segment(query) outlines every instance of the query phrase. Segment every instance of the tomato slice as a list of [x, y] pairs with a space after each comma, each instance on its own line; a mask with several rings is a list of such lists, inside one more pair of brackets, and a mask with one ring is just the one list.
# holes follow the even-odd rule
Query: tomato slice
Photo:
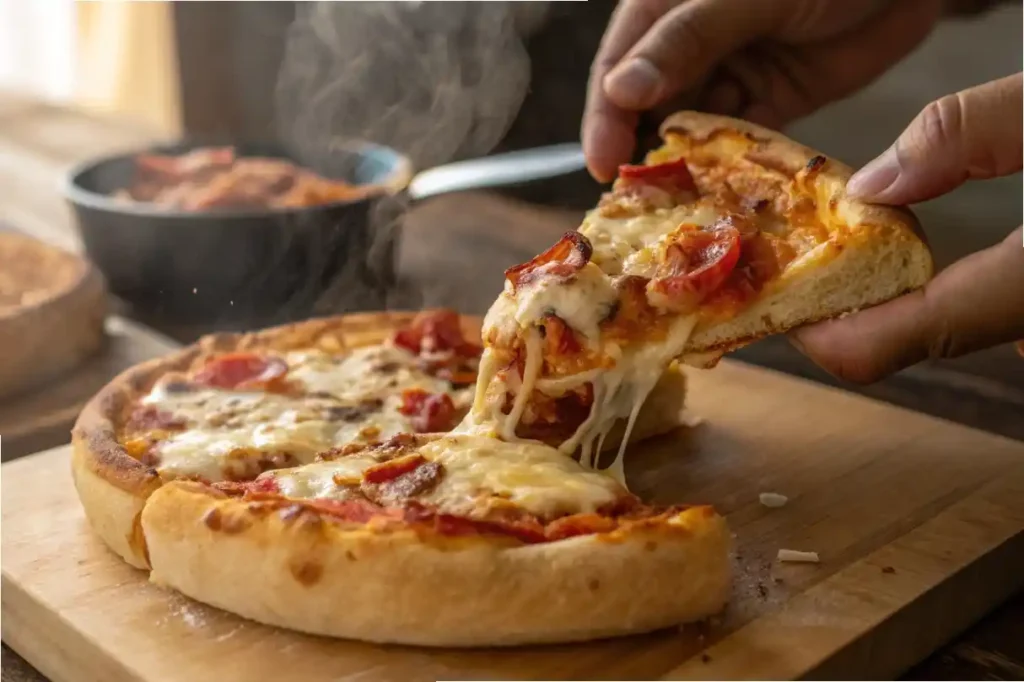
[[284, 377], [288, 371], [288, 365], [280, 358], [245, 352], [225, 354], [212, 359], [192, 377], [198, 383], [208, 386], [227, 389], [258, 388], [265, 388]]
[[703, 229], [693, 225], [684, 225], [677, 233], [675, 239], [665, 248], [664, 259], [654, 277], [648, 285], [648, 293], [653, 295], [653, 304], [679, 312], [691, 311], [707, 297], [721, 287], [737, 265], [741, 252], [740, 233], [729, 221], [721, 221], [711, 227]]
[[400, 413], [410, 417], [410, 422], [417, 433], [430, 433], [450, 430], [454, 425], [456, 414], [455, 406], [450, 396], [444, 393], [435, 394], [419, 389], [408, 389], [402, 392], [402, 406], [398, 409]]
[[655, 165], [622, 165], [619, 169], [619, 177], [627, 181], [635, 181], [654, 184], [666, 189], [677, 190], [695, 190], [696, 186], [685, 159], [678, 160]]
[[516, 290], [545, 275], [558, 279], [566, 279], [578, 272], [590, 261], [593, 250], [591, 243], [583, 234], [574, 231], [565, 233], [557, 243], [544, 252], [525, 263], [511, 267], [505, 271], [505, 277]]

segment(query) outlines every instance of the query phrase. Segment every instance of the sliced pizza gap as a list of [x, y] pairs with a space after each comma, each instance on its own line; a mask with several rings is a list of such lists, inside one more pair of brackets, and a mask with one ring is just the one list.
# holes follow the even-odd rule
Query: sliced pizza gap
[[[564, 452], [580, 450], [583, 463], [590, 462], [616, 424], [626, 423], [625, 434], [659, 396], [648, 397], [662, 373], [676, 361], [710, 367], [725, 353], [762, 337], [874, 305], [924, 285], [932, 273], [932, 260], [913, 216], [904, 209], [866, 205], [845, 196], [849, 168], [772, 131], [741, 121], [691, 111], [670, 116], [661, 129], [666, 145], [650, 154], [644, 166], [623, 166], [613, 188], [577, 230], [528, 263], [507, 270], [505, 288], [487, 315], [483, 331], [485, 348], [474, 405], [465, 425], [509, 438], [530, 438], [559, 424]], [[609, 471], [621, 479], [624, 437]]]

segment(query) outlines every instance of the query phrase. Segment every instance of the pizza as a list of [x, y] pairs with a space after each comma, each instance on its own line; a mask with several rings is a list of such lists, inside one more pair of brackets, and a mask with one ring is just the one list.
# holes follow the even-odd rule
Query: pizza
[[729, 532], [723, 519], [707, 506], [655, 508], [644, 505], [607, 474], [587, 470], [557, 450], [535, 441], [510, 443], [483, 434], [402, 435], [375, 446], [355, 445], [322, 455], [316, 463], [264, 473], [251, 482], [172, 482], [154, 492], [141, 514], [141, 528], [148, 545], [153, 580], [199, 600], [261, 622], [311, 633], [377, 642], [438, 646], [495, 646], [574, 641], [654, 630], [706, 617], [720, 611], [730, 590]]
[[644, 165], [623, 165], [613, 186], [578, 229], [529, 262], [507, 270], [504, 290], [486, 316], [483, 332], [485, 347], [471, 420], [507, 439], [528, 438], [557, 424], [563, 452], [582, 451], [582, 463], [592, 463], [614, 425], [626, 419], [626, 437], [608, 471], [624, 481], [622, 458], [630, 427], [665, 368], [678, 361], [704, 367], [713, 366], [722, 354], [759, 338], [886, 301], [923, 285], [932, 275], [932, 259], [911, 213], [905, 209], [867, 205], [845, 196], [851, 168], [774, 132], [740, 120], [684, 111], [667, 119], [661, 129], [665, 145], [649, 154]]
[[[300, 323], [249, 334], [224, 334], [208, 337], [180, 353], [135, 367], [110, 383], [84, 409], [73, 431], [74, 479], [91, 524], [112, 549], [135, 567], [147, 568], [146, 544], [139, 525], [139, 515], [151, 493], [169, 481], [190, 480], [207, 483], [252, 481], [265, 471], [313, 463], [324, 453], [349, 445], [375, 445], [400, 434], [444, 433], [456, 426], [469, 410], [481, 350], [478, 319], [461, 317], [448, 309], [415, 314], [384, 313], [337, 317]], [[666, 432], [680, 423], [685, 393], [685, 376], [680, 372], [667, 372], [640, 420], [639, 433], [645, 436]]]

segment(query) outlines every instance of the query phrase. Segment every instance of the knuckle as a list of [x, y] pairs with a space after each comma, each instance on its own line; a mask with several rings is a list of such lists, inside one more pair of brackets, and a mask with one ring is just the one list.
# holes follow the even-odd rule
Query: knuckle
[[677, 71], [701, 60], [707, 55], [712, 53], [712, 47], [706, 34], [700, 27], [700, 23], [690, 12], [676, 12], [668, 16], [662, 28], [656, 36], [652, 36], [655, 51], [662, 55], [672, 55], [672, 61], [662, 65], [668, 69]]
[[945, 96], [928, 104], [919, 115], [919, 124], [916, 128], [920, 137], [920, 143], [930, 148], [946, 146], [959, 143], [963, 133], [964, 108], [963, 101], [959, 94]]
[[961, 348], [962, 346], [956, 333], [948, 319], [944, 319], [937, 325], [930, 338], [927, 350], [927, 355], [929, 359], [944, 359], [956, 357], [961, 354]]

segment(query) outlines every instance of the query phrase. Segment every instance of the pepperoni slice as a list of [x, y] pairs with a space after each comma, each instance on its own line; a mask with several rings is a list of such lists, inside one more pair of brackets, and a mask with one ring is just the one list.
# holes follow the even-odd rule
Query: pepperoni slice
[[288, 365], [280, 358], [252, 353], [240, 352], [223, 355], [211, 360], [195, 374], [194, 380], [198, 383], [208, 386], [227, 389], [268, 388], [279, 382], [287, 373]]
[[580, 232], [568, 232], [554, 245], [544, 252], [527, 262], [510, 268], [505, 271], [505, 276], [515, 289], [521, 288], [543, 277], [550, 277], [563, 280], [571, 277], [578, 272], [590, 261], [593, 251], [590, 241]]
[[664, 258], [647, 290], [653, 294], [657, 305], [680, 312], [692, 310], [723, 284], [735, 268], [741, 253], [740, 232], [727, 221], [721, 221], [710, 228], [701, 229], [696, 226], [686, 225], [678, 232], [674, 240], [666, 247]]
[[482, 351], [481, 347], [466, 340], [462, 332], [459, 315], [453, 310], [442, 309], [420, 312], [406, 328], [398, 330], [391, 339], [394, 344], [418, 355], [424, 352], [433, 353], [451, 351], [457, 356], [469, 358], [478, 357]]
[[696, 187], [693, 177], [684, 158], [679, 160], [653, 165], [622, 165], [619, 169], [619, 177], [629, 184], [635, 183], [652, 184], [669, 191], [694, 191]]
[[409, 417], [411, 424], [418, 433], [426, 433], [448, 431], [454, 426], [456, 414], [455, 406], [450, 396], [444, 393], [435, 394], [419, 389], [408, 389], [402, 392], [402, 404], [398, 411], [402, 414]]
[[129, 417], [127, 424], [130, 428], [141, 431], [150, 430], [176, 430], [185, 428], [186, 422], [172, 414], [153, 405], [136, 406]]

